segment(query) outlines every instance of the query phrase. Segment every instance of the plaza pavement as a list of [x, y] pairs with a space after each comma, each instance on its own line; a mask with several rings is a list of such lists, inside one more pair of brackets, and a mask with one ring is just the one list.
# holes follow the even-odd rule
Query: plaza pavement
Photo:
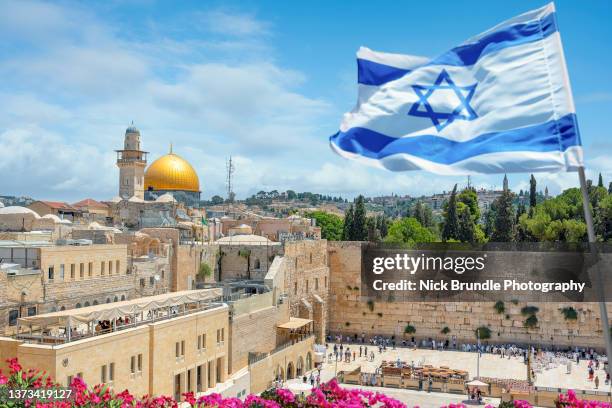
[[[396, 361], [398, 357], [409, 365], [413, 360], [415, 364], [428, 364], [435, 367], [446, 366], [452, 369], [459, 369], [468, 371], [470, 380], [477, 376], [477, 353], [457, 351], [441, 351], [426, 349], [416, 349], [399, 347], [394, 351], [390, 347], [380, 355], [377, 347], [368, 347], [368, 352], [375, 351], [375, 358], [372, 362], [363, 357], [359, 358], [359, 345], [349, 344], [351, 353], [354, 349], [357, 353], [356, 360], [349, 363], [338, 361], [337, 366], [338, 371], [350, 371], [361, 365], [363, 372], [374, 372], [383, 360]], [[536, 373], [535, 386], [575, 389], [594, 390], [596, 385], [587, 379], [587, 369], [588, 361], [582, 359], [578, 367], [573, 361], [571, 373], [567, 374], [567, 366], [558, 366], [549, 370], [544, 370], [540, 373]], [[480, 362], [480, 376], [486, 377], [527, 380], [527, 369], [522, 357], [502, 358], [498, 355], [483, 353]], [[334, 377], [336, 362], [325, 362], [321, 374], [321, 381], [327, 381]], [[600, 379], [599, 391], [610, 391], [610, 385], [604, 385], [605, 375], [602, 365], [596, 372]], [[409, 391], [384, 388], [388, 393]], [[448, 403], [454, 394], [439, 394], [445, 396]], [[412, 390], [408, 395], [414, 394], [418, 395], [427, 393]], [[327, 354], [334, 349], [331, 343]], [[461, 396], [454, 395], [461, 400]], [[417, 404], [421, 406], [427, 405]]]

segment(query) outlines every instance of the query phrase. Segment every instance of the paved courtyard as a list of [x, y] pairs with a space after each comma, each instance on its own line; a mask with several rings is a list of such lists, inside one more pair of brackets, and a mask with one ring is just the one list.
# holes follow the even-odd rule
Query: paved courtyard
[[[377, 348], [368, 347], [368, 352], [375, 351], [375, 361], [368, 361], [365, 357], [359, 358], [359, 345], [349, 345], [351, 351], [355, 350], [357, 354], [356, 360], [349, 363], [337, 362], [337, 370], [351, 371], [361, 365], [362, 371], [373, 372], [381, 364], [382, 360], [396, 361], [398, 357], [409, 364], [414, 361], [415, 365], [424, 364], [429, 364], [435, 367], [447, 366], [453, 369], [467, 370], [471, 379], [477, 375], [477, 353], [457, 351], [442, 351], [423, 349], [399, 348], [395, 350], [389, 348], [380, 355]], [[558, 366], [536, 374], [535, 385], [546, 387], [594, 390], [595, 384], [587, 380], [587, 369], [588, 361], [582, 360], [578, 367], [573, 361], [570, 374], [567, 374], [567, 366]], [[498, 355], [483, 353], [480, 362], [480, 376], [486, 377], [527, 380], [527, 369], [521, 357], [502, 358]], [[325, 362], [322, 374], [322, 381], [326, 381], [334, 377], [336, 362]], [[610, 386], [604, 384], [605, 376], [602, 365], [595, 373], [600, 379], [599, 391], [610, 391]], [[327, 352], [333, 349], [331, 345]]]

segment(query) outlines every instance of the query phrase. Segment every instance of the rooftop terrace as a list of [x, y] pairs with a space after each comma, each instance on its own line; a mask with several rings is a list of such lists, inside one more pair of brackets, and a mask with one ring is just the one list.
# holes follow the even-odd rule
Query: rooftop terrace
[[47, 344], [61, 344], [101, 335], [187, 315], [203, 311], [225, 307], [225, 304], [220, 302], [222, 295], [221, 289], [206, 289], [175, 292], [125, 301], [67, 310], [27, 317], [19, 318], [15, 338], [29, 342]]

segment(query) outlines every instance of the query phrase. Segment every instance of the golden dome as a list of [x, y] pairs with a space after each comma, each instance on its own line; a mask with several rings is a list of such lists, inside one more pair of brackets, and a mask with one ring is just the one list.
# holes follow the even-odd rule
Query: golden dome
[[178, 190], [183, 191], [200, 192], [199, 179], [197, 174], [191, 165], [184, 159], [170, 151], [170, 153], [159, 158], [150, 164], [145, 173], [145, 191], [151, 188], [154, 190]]

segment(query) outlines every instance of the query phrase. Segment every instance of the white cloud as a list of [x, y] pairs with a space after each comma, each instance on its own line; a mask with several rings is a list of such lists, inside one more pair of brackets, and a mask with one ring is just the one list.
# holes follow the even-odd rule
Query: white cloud
[[268, 24], [258, 20], [253, 16], [246, 14], [226, 11], [222, 10], [213, 10], [202, 15], [202, 20], [208, 29], [215, 33], [230, 36], [259, 36], [269, 34], [269, 29]]
[[74, 200], [88, 196], [106, 198], [101, 192], [109, 191], [116, 181], [116, 172], [113, 165], [114, 156], [112, 152], [100, 150], [84, 143], [66, 144], [62, 137], [40, 128], [31, 126], [6, 130], [0, 134], [0, 144], [3, 148], [3, 157], [0, 161], [0, 174], [2, 174], [2, 194], [34, 195], [40, 198]]
[[[124, 129], [133, 119], [141, 130], [143, 146], [153, 159], [167, 152], [169, 143], [174, 143], [174, 150], [192, 163], [200, 176], [204, 197], [223, 193], [225, 188], [225, 159], [232, 154], [236, 163], [235, 190], [240, 197], [262, 190], [299, 190], [351, 197], [358, 194], [428, 194], [452, 189], [453, 183], [465, 184], [465, 177], [441, 177], [421, 172], [392, 173], [367, 167], [336, 157], [328, 147], [327, 136], [333, 133], [340, 117], [338, 107], [305, 91], [314, 80], [302, 72], [279, 65], [274, 59], [273, 32], [270, 25], [249, 14], [219, 10], [184, 16], [171, 27], [146, 24], [137, 30], [74, 4], [25, 2], [0, 2], [0, 36], [11, 44], [10, 53], [0, 45], [0, 77], [12, 80], [0, 82], [0, 143], [4, 160], [0, 161], [3, 194], [25, 194], [40, 198], [77, 200], [86, 196], [107, 200], [118, 192], [114, 150], [122, 145]], [[541, 186], [548, 185], [551, 192], [578, 185], [574, 174], [537, 176]], [[603, 169], [606, 177], [612, 176], [612, 169], [608, 158], [601, 156], [589, 161], [590, 166]], [[502, 176], [474, 177], [474, 185], [486, 185], [494, 179], [500, 186]], [[339, 78], [339, 90], [352, 99], [347, 76]], [[524, 181], [513, 178], [517, 186]]]

